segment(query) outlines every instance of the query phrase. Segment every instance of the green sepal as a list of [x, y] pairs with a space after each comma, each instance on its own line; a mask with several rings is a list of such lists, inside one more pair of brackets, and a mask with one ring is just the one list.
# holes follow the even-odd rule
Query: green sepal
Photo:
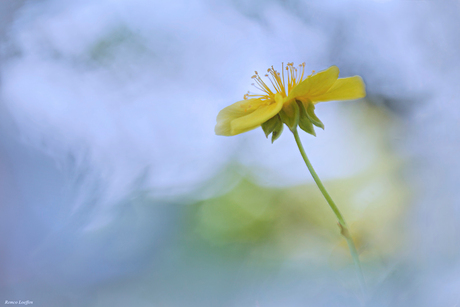
[[279, 138], [283, 130], [283, 123], [279, 115], [278, 114], [273, 117], [267, 121], [262, 124], [261, 126], [267, 138], [270, 134], [271, 132], [272, 136], [272, 143], [277, 139]]
[[314, 125], [323, 129], [324, 131], [324, 124], [319, 119], [314, 112], [315, 108], [314, 104], [310, 101], [309, 100], [306, 109], [306, 113], [309, 119]]
[[305, 108], [302, 102], [301, 101], [297, 101], [297, 103], [299, 107], [299, 127], [306, 132], [314, 136], [316, 136], [316, 134], [312, 123], [307, 115]]
[[272, 139], [271, 141], [272, 143], [280, 137], [282, 133], [283, 129], [284, 126], [282, 121], [281, 120], [281, 119], [278, 114], [276, 117], [278, 118], [277, 124], [275, 128], [272, 133]]
[[284, 105], [282, 109], [279, 114], [281, 118], [281, 119], [289, 128], [292, 132], [295, 131], [298, 125], [299, 121], [299, 108], [297, 104], [298, 103], [292, 102], [291, 103]]
[[272, 133], [277, 126], [279, 121], [280, 123], [281, 121], [278, 115], [276, 115], [270, 119], [262, 124], [261, 126], [267, 138], [268, 138], [269, 134]]

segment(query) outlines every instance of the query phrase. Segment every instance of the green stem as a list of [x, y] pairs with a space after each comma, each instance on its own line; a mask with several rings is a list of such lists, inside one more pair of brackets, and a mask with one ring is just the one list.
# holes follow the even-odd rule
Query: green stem
[[338, 208], [327, 191], [316, 173], [305, 152], [302, 144], [299, 137], [297, 130], [296, 129], [292, 131], [294, 135], [297, 145], [304, 160], [313, 178], [324, 197], [335, 214], [338, 220], [338, 224], [340, 228], [342, 234], [346, 240], [357, 271], [363, 294], [363, 296], [366, 296], [366, 285], [362, 271], [357, 250], [344, 218], [343, 217]]

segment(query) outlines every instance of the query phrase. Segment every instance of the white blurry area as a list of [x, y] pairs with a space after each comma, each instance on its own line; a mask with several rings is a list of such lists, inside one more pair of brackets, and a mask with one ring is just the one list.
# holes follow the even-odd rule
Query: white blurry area
[[[164, 203], [185, 202], [223, 192], [228, 182], [219, 179], [209, 188], [210, 181], [232, 158], [251, 168], [253, 176], [264, 185], [287, 186], [310, 180], [288, 131], [272, 146], [259, 129], [231, 138], [214, 136], [215, 116], [220, 109], [240, 99], [250, 89], [252, 72], [285, 62], [305, 63], [308, 70], [320, 70], [334, 64], [341, 68], [341, 78], [359, 73], [366, 82], [370, 101], [387, 108], [402, 118], [404, 129], [386, 131], [380, 135], [390, 140], [412, 167], [405, 175], [418, 195], [406, 230], [414, 236], [403, 257], [415, 259], [418, 284], [407, 283], [406, 293], [420, 296], [420, 307], [428, 301], [439, 302], [444, 279], [436, 275], [441, 269], [451, 282], [448, 268], [458, 265], [459, 228], [458, 189], [458, 94], [455, 87], [459, 72], [459, 4], [454, 2], [406, 1], [332, 1], [307, 3], [302, 1], [229, 1], [217, 3], [209, 1], [27, 1], [21, 8], [3, 0], [0, 9], [12, 22], [2, 22], [1, 94], [2, 128], [1, 148], [2, 214], [9, 220], [2, 225], [2, 270], [6, 271], [2, 284], [6, 293], [24, 294], [41, 291], [39, 283], [57, 290], [48, 297], [57, 298], [55, 304], [79, 304], [83, 298], [68, 290], [78, 286], [92, 296], [91, 285], [135, 270], [151, 260], [162, 238], [175, 229], [173, 213]], [[327, 128], [316, 137], [301, 137], [319, 174], [326, 179], [348, 178], [380, 162], [380, 150], [367, 127], [357, 125], [344, 116], [343, 105], [356, 102], [331, 102], [317, 105], [317, 113]], [[284, 300], [274, 281], [267, 288], [274, 288], [272, 302], [294, 306], [302, 304], [301, 291]], [[455, 300], [455, 293], [443, 291], [442, 298], [447, 304]], [[211, 295], [217, 296], [223, 289], [215, 289]], [[221, 298], [231, 306], [232, 298]], [[328, 301], [317, 298], [327, 307]]]

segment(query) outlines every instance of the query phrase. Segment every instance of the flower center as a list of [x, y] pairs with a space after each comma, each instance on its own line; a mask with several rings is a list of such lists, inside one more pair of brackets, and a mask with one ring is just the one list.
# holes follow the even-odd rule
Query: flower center
[[[290, 91], [298, 84], [303, 80], [304, 74], [305, 63], [300, 64], [298, 68], [294, 67], [294, 63], [287, 63], [285, 68], [283, 63], [281, 73], [274, 69], [273, 66], [267, 70], [267, 74], [265, 75], [269, 80], [274, 90], [273, 90], [264, 82], [256, 70], [254, 76], [253, 74], [252, 79], [256, 82], [251, 84], [259, 90], [266, 94], [254, 94], [249, 91], [244, 95], [244, 99], [259, 98], [257, 99], [268, 100], [273, 101], [276, 93], [280, 93], [283, 97], [287, 97]], [[311, 73], [314, 74], [315, 70]]]

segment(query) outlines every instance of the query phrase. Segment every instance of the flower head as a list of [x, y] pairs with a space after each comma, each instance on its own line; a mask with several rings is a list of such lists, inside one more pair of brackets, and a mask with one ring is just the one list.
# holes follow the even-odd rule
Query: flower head
[[276, 71], [272, 66], [265, 75], [269, 82], [264, 82], [257, 71], [252, 77], [254, 81], [253, 85], [263, 93], [257, 94], [249, 92], [244, 96], [244, 100], [239, 101], [225, 108], [219, 112], [215, 129], [216, 135], [233, 136], [254, 129], [261, 125], [267, 137], [272, 132], [272, 142], [278, 138], [282, 131], [284, 122], [292, 131], [298, 126], [303, 130], [315, 136], [313, 125], [325, 128], [314, 112], [314, 104], [324, 101], [357, 99], [366, 96], [365, 87], [361, 77], [357, 76], [338, 79], [339, 70], [336, 66], [332, 66], [325, 70], [317, 73], [313, 71], [311, 75], [305, 76], [305, 63], [300, 64], [298, 68], [292, 63], [288, 63], [286, 67], [282, 66], [281, 72]]

